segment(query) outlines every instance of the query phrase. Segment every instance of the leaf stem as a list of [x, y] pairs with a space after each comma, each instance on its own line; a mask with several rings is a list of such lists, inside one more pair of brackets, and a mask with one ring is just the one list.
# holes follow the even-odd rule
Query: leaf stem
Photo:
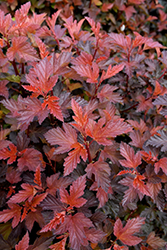
[[90, 153], [89, 146], [89, 142], [85, 140], [87, 139], [85, 138], [84, 138], [86, 150], [87, 150], [88, 158], [90, 164], [92, 161], [92, 159]]

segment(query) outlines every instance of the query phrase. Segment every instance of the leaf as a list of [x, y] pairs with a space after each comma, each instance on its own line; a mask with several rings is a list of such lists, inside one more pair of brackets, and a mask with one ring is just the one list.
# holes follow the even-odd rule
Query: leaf
[[97, 183], [97, 186], [98, 188], [101, 187], [107, 192], [110, 186], [110, 177], [109, 179], [111, 168], [110, 170], [109, 164], [103, 161], [96, 161], [98, 162], [88, 164], [85, 170], [87, 173], [88, 178], [92, 179], [92, 174], [96, 175], [95, 176], [95, 179]]
[[29, 238], [28, 231], [24, 236], [20, 242], [19, 240], [19, 243], [15, 246], [15, 250], [26, 250], [29, 246]]
[[7, 80], [1, 80], [0, 83], [0, 95], [6, 97], [4, 98], [8, 98], [9, 97], [8, 88], [6, 86], [8, 82]]
[[106, 191], [105, 193], [105, 190], [103, 188], [99, 187], [97, 191], [96, 197], [97, 197], [100, 203], [99, 204], [98, 208], [99, 208], [103, 207], [108, 200], [108, 195]]
[[21, 5], [21, 8], [17, 10], [16, 9], [15, 16], [16, 21], [18, 24], [26, 21], [27, 17], [27, 15], [31, 6], [31, 4], [32, 3], [28, 2], [25, 4]]
[[1, 101], [5, 107], [11, 111], [11, 114], [8, 116], [12, 117], [17, 118], [18, 124], [18, 129], [21, 129], [22, 131], [27, 129], [30, 123], [31, 122], [35, 119], [33, 118], [37, 116], [40, 124], [41, 124], [48, 114], [48, 110], [47, 109], [43, 110], [40, 100], [39, 100], [36, 98], [32, 98], [28, 97], [26, 98], [22, 98], [20, 94], [16, 102], [14, 99], [6, 100]]
[[43, 230], [40, 230], [40, 233], [50, 231], [53, 229], [56, 229], [58, 225], [64, 222], [65, 215], [65, 211], [58, 213], [56, 213], [53, 219], [46, 225], [41, 229]]
[[92, 55], [84, 51], [82, 51], [80, 55], [77, 57], [76, 57], [72, 60], [72, 64], [77, 65], [75, 66], [80, 65], [88, 65], [86, 64], [92, 65], [93, 57]]
[[136, 169], [138, 165], [139, 166], [142, 162], [141, 161], [141, 155], [139, 150], [136, 154], [134, 154], [134, 150], [130, 146], [125, 143], [121, 143], [120, 150], [121, 155], [127, 159], [125, 160], [121, 160], [119, 161], [121, 165], [128, 168], [132, 168]]
[[62, 129], [58, 127], [56, 129], [54, 128], [50, 130], [44, 135], [47, 141], [52, 145], [58, 145], [61, 147], [56, 148], [55, 153], [59, 154], [60, 153], [64, 153], [69, 151], [72, 149], [72, 145], [76, 143], [77, 143], [77, 134], [76, 132], [69, 124], [65, 123], [63, 125], [63, 129]]
[[157, 131], [158, 133], [158, 135], [156, 134], [152, 137], [146, 142], [146, 146], [151, 145], [157, 148], [160, 147], [162, 148], [160, 149], [164, 152], [167, 151], [167, 136], [166, 131], [162, 130], [161, 131]]
[[114, 92], [112, 92], [118, 88], [115, 86], [111, 86], [108, 84], [106, 84], [106, 86], [105, 84], [99, 93], [97, 93], [97, 97], [99, 98], [100, 102], [102, 102], [106, 100], [108, 100], [112, 102], [113, 103], [121, 103], [123, 102], [122, 98], [119, 93]]
[[157, 175], [158, 173], [160, 169], [160, 167], [167, 176], [167, 157], [164, 157], [162, 158], [157, 162], [154, 164], [154, 170]]
[[58, 78], [56, 75], [53, 75], [53, 68], [47, 56], [45, 58], [35, 65], [34, 67], [30, 69], [29, 74], [26, 75], [26, 78], [30, 86], [26, 85], [23, 85], [23, 86], [26, 90], [34, 92], [36, 94], [33, 96], [37, 97], [39, 95], [41, 95], [45, 97], [50, 90], [52, 90], [56, 83]]
[[102, 74], [102, 76], [100, 80], [101, 83], [102, 81], [112, 77], [113, 76], [114, 76], [122, 70], [123, 70], [124, 66], [124, 64], [118, 64], [120, 65], [113, 66], [113, 67], [112, 69], [110, 64], [109, 66], [106, 73], [104, 74]]
[[141, 175], [138, 174], [134, 179], [133, 184], [133, 186], [137, 189], [143, 194], [148, 195], [146, 196], [151, 196], [147, 185], [144, 185], [146, 184], [142, 181], [145, 180], [145, 177]]
[[74, 117], [73, 115], [73, 119], [74, 119], [76, 123], [71, 123], [72, 125], [73, 126], [77, 128], [77, 130], [78, 130], [82, 133], [84, 133], [85, 127], [88, 121], [88, 113], [83, 111], [82, 107], [73, 99], [71, 101], [72, 109], [75, 115]]
[[112, 141], [108, 139], [118, 136], [116, 135], [119, 135], [131, 131], [131, 127], [120, 119], [108, 121], [107, 124], [105, 119], [104, 117], [100, 119], [99, 119], [97, 123], [94, 120], [90, 119], [89, 120], [86, 126], [85, 133], [86, 131], [87, 135], [91, 137], [100, 144], [105, 145], [103, 146], [112, 145]]
[[57, 75], [62, 75], [62, 76], [68, 72], [69, 72], [68, 64], [71, 62], [72, 54], [71, 52], [61, 52], [58, 56], [57, 58], [57, 54], [53, 53], [51, 58], [50, 63], [52, 64], [53, 70], [53, 74], [59, 76]]
[[6, 209], [2, 211], [0, 211], [0, 222], [6, 222], [11, 219], [13, 218], [12, 225], [13, 228], [15, 228], [18, 224], [20, 222], [21, 212], [22, 208], [18, 205], [16, 204], [10, 203], [7, 205], [11, 208], [10, 209]]
[[52, 250], [65, 250], [65, 246], [67, 238], [66, 236], [65, 238], [64, 238], [60, 241], [48, 247]]
[[125, 244], [129, 246], [133, 246], [139, 244], [142, 240], [142, 239], [136, 236], [133, 236], [133, 234], [138, 232], [143, 224], [145, 223], [145, 218], [138, 217], [131, 220], [129, 219], [126, 224], [124, 228], [122, 225], [122, 223], [119, 217], [114, 224], [114, 234], [117, 238], [117, 239], [121, 240], [123, 244]]
[[96, 23], [93, 19], [89, 17], [85, 17], [86, 21], [87, 20], [91, 27], [91, 29], [94, 33], [96, 37], [97, 36], [98, 37], [100, 32], [100, 28], [101, 28], [100, 22], [98, 22]]
[[12, 40], [12, 45], [7, 51], [7, 56], [10, 61], [13, 61], [15, 59], [19, 62], [23, 61], [20, 59], [24, 59], [26, 61], [37, 61], [39, 58], [35, 50], [27, 41], [27, 37], [21, 36], [17, 37], [13, 37]]
[[63, 118], [62, 112], [61, 110], [58, 102], [59, 98], [55, 96], [48, 96], [47, 99], [45, 99], [42, 105], [42, 106], [44, 110], [47, 105], [47, 110], [48, 108], [51, 114], [52, 114], [58, 119], [63, 122], [64, 121]]
[[81, 197], [84, 193], [84, 190], [86, 186], [85, 184], [86, 180], [86, 176], [85, 175], [80, 177], [75, 181], [74, 181], [70, 187], [70, 196], [69, 194], [65, 188], [61, 188], [60, 190], [61, 202], [68, 204], [71, 208], [76, 207], [78, 208], [84, 205], [87, 201], [87, 200]]
[[75, 250], [79, 250], [81, 245], [86, 246], [88, 245], [88, 238], [87, 240], [85, 229], [89, 228], [94, 227], [90, 219], [89, 219], [82, 213], [76, 213], [74, 216], [70, 215], [66, 216], [64, 222], [60, 227], [57, 232], [59, 234], [62, 230], [63, 234], [66, 230], [67, 231], [69, 232], [69, 237], [70, 247]]
[[151, 232], [148, 237], [146, 242], [147, 242], [148, 245], [152, 247], [152, 248], [156, 250], [161, 249], [166, 245], [166, 242], [161, 238], [157, 236], [155, 236], [155, 232]]
[[68, 30], [69, 33], [73, 40], [76, 38], [78, 38], [79, 33], [82, 25], [85, 19], [81, 19], [77, 24], [77, 20], [74, 20], [73, 22], [73, 17], [71, 16], [67, 18], [63, 18], [66, 23], [64, 25]]
[[43, 59], [48, 56], [49, 52], [49, 50], [48, 52], [46, 46], [38, 36], [35, 36], [35, 41], [39, 49], [40, 54], [41, 58], [42, 59]]
[[25, 222], [26, 228], [27, 228], [29, 232], [31, 232], [34, 225], [34, 222], [37, 222], [41, 228], [43, 227], [45, 223], [44, 220], [43, 215], [42, 217], [41, 211], [42, 209], [38, 207], [37, 206], [36, 211], [29, 211], [25, 218]]
[[61, 177], [59, 178], [60, 173], [55, 173], [57, 174], [52, 174], [51, 176], [46, 178], [47, 188], [48, 186], [47, 192], [53, 195], [56, 195], [57, 190], [59, 190], [61, 188], [65, 188], [71, 184], [73, 180], [74, 179], [72, 179], [68, 177]]
[[41, 176], [40, 165], [38, 165], [38, 167], [36, 169], [34, 176], [34, 183], [35, 183], [40, 187], [42, 187]]
[[103, 231], [99, 230], [98, 230], [95, 228], [89, 228], [91, 229], [86, 228], [85, 231], [86, 236], [89, 241], [93, 243], [97, 243], [100, 242], [102, 238], [106, 235]]
[[8, 167], [6, 175], [6, 180], [12, 184], [20, 182], [22, 179], [20, 176], [21, 174], [19, 170], [12, 167]]
[[31, 185], [27, 183], [23, 183], [21, 186], [23, 189], [24, 190], [20, 190], [19, 193], [16, 194], [12, 196], [8, 202], [9, 203], [20, 203], [28, 199], [28, 200], [30, 203], [35, 195], [36, 195], [37, 191], [34, 186]]
[[87, 151], [83, 145], [79, 143], [76, 143], [71, 146], [73, 148], [75, 148], [73, 150], [68, 153], [68, 157], [65, 158], [64, 167], [65, 165], [64, 172], [64, 176], [69, 175], [77, 166], [77, 164], [79, 164], [81, 160], [80, 161], [80, 156], [84, 161], [85, 162], [86, 162], [88, 154], [87, 155]]
[[9, 158], [7, 162], [7, 164], [12, 164], [15, 160], [16, 162], [17, 152], [17, 148], [14, 144], [10, 143], [8, 147], [8, 148], [1, 149], [0, 152], [0, 160], [2, 159], [6, 160], [5, 159]]
[[97, 80], [99, 76], [99, 68], [97, 63], [93, 62], [91, 67], [89, 64], [85, 65], [78, 65], [72, 66], [73, 70], [74, 68], [76, 72], [81, 76], [87, 78], [86, 82], [91, 83], [98, 83], [98, 80]]
[[42, 153], [37, 150], [32, 148], [27, 148], [19, 153], [20, 158], [18, 160], [18, 167], [20, 171], [27, 171], [25, 170], [33, 171], [35, 172], [37, 167], [38, 167], [40, 164], [41, 168], [45, 168], [45, 161], [44, 163]]

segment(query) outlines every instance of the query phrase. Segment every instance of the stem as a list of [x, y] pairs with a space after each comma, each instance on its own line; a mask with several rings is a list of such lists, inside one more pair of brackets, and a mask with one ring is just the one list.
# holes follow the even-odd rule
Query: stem
[[89, 5], [89, 10], [91, 8], [92, 0], [90, 0]]
[[[120, 110], [120, 113], [126, 112], [135, 107], [140, 103], [137, 103], [128, 108], [124, 110]], [[148, 100], [153, 97], [151, 96], [147, 98], [144, 100], [146, 101]]]
[[73, 45], [73, 46], [75, 49], [79, 57], [80, 53], [80, 52], [78, 48], [76, 47], [78, 46]]
[[86, 141], [86, 136], [84, 139], [85, 143], [86, 151], [87, 149], [89, 163], [93, 162], [92, 161], [92, 159], [90, 153], [89, 147], [89, 143], [90, 142]]
[[93, 56], [93, 60], [91, 61], [93, 61], [96, 55], [98, 49], [98, 45], [99, 39], [97, 39], [96, 42], [96, 46]]
[[167, 72], [165, 69], [164, 73], [156, 80], [160, 80]]
[[13, 67], [16, 75], [19, 75], [19, 73], [16, 65], [15, 58], [12, 62]]
[[22, 70], [21, 68], [21, 74], [25, 74], [24, 67], [24, 63], [22, 63], [21, 66]]

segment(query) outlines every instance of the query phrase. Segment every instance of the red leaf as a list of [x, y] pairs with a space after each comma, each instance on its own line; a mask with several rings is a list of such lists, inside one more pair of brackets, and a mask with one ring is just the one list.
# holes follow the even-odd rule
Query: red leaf
[[113, 103], [121, 103], [123, 102], [122, 98], [119, 93], [114, 92], [112, 92], [118, 88], [114, 86], [110, 86], [109, 84], [106, 84], [97, 95], [98, 99], [99, 97], [100, 102], [102, 102], [106, 100], [108, 100], [112, 102]]
[[61, 188], [65, 188], [69, 185], [70, 185], [73, 180], [74, 179], [72, 179], [68, 177], [61, 177], [59, 178], [60, 173], [55, 173], [57, 174], [54, 174], [49, 177], [47, 177], [46, 181], [48, 189], [47, 188], [47, 192], [53, 195], [53, 196], [55, 195], [57, 190]]
[[95, 23], [95, 22], [92, 18], [88, 17], [85, 17], [85, 18], [89, 23], [91, 27], [91, 30], [94, 32], [95, 36], [99, 36], [100, 30], [101, 25], [100, 24], [99, 22]]
[[24, 236], [21, 241], [19, 241], [18, 245], [15, 246], [15, 250], [26, 250], [29, 246], [29, 238], [28, 231]]
[[93, 243], [97, 243], [106, 235], [103, 231], [99, 230], [97, 230], [94, 228], [89, 228], [91, 229], [85, 228], [85, 233], [88, 240]]
[[129, 219], [126, 224], [124, 228], [123, 229], [122, 223], [119, 217], [118, 219], [117, 219], [114, 226], [114, 235], [120, 240], [125, 244], [129, 246], [133, 246], [139, 244], [142, 240], [141, 238], [134, 236], [133, 235], [133, 234], [138, 232], [143, 224], [144, 224], [145, 218], [138, 217], [131, 220]]
[[157, 236], [155, 236], [155, 232], [151, 232], [148, 237], [146, 243], [154, 249], [156, 250], [161, 249], [166, 245], [166, 242], [161, 238]]
[[22, 179], [20, 176], [21, 174], [19, 170], [12, 167], [8, 167], [6, 175], [6, 180], [12, 184], [20, 182]]
[[27, 198], [29, 202], [31, 202], [33, 198], [37, 192], [37, 191], [34, 186], [31, 185], [27, 183], [24, 183], [20, 186], [24, 189], [22, 190], [20, 190], [19, 193], [16, 194], [12, 196], [8, 202], [9, 203], [20, 203], [26, 200]]
[[31, 86], [25, 85], [22, 86], [27, 90], [32, 91], [36, 94], [35, 96], [41, 95], [45, 97], [50, 90], [52, 90], [56, 83], [58, 78], [56, 75], [53, 75], [53, 68], [48, 58], [46, 57], [42, 60], [31, 69], [30, 68], [29, 74], [26, 75], [26, 79], [30, 85]]
[[26, 227], [29, 231], [30, 233], [32, 229], [33, 228], [34, 222], [37, 222], [41, 228], [43, 227], [45, 223], [44, 224], [44, 219], [41, 213], [42, 208], [41, 210], [41, 208], [37, 208], [36, 211], [32, 211], [28, 212], [27, 216], [26, 214], [25, 223]]
[[35, 116], [37, 116], [40, 124], [41, 124], [48, 114], [48, 110], [43, 110], [40, 100], [39, 100], [36, 98], [32, 98], [28, 97], [26, 98], [22, 98], [20, 94], [16, 102], [14, 99], [7, 100], [3, 100], [2, 102], [5, 107], [11, 111], [10, 117], [12, 117], [17, 118], [18, 124], [18, 129], [21, 129], [22, 131], [27, 129], [30, 123], [31, 122], [32, 122]]
[[157, 162], [156, 162], [154, 166], [155, 166], [154, 170], [157, 175], [158, 173], [160, 169], [160, 167], [167, 176], [167, 157], [164, 157], [162, 158]]
[[56, 229], [57, 225], [58, 225], [64, 222], [65, 215], [65, 211], [61, 211], [63, 212], [58, 213], [57, 212], [54, 218], [54, 219], [51, 220], [48, 224], [44, 226], [40, 232], [42, 233], [43, 232], [51, 231], [52, 229]]
[[6, 160], [5, 159], [9, 158], [7, 162], [7, 164], [12, 164], [15, 160], [16, 162], [17, 152], [17, 147], [13, 144], [12, 143], [8, 145], [9, 149], [7, 148], [3, 148], [5, 149], [0, 150], [0, 160], [2, 159]]
[[46, 46], [39, 37], [35, 36], [35, 41], [39, 49], [40, 53], [40, 55], [42, 59], [48, 56], [49, 52], [48, 50], [47, 52]]
[[112, 141], [108, 139], [118, 136], [116, 135], [119, 135], [131, 131], [131, 127], [120, 119], [108, 121], [106, 124], [106, 120], [103, 116], [103, 118], [99, 119], [97, 123], [94, 120], [90, 119], [89, 120], [86, 126], [85, 133], [86, 131], [87, 135], [91, 137], [100, 144], [104, 145], [104, 146], [108, 145], [112, 145]]
[[80, 52], [82, 53], [77, 57], [72, 60], [72, 64], [77, 65], [75, 66], [80, 65], [88, 65], [86, 64], [92, 65], [93, 57], [91, 54], [87, 54], [89, 53], [82, 51], [84, 52]]
[[84, 133], [85, 127], [88, 121], [88, 116], [87, 112], [84, 112], [81, 106], [80, 106], [73, 98], [71, 102], [73, 113], [74, 111], [75, 116], [73, 116], [73, 120], [74, 119], [76, 123], [71, 123], [73, 126], [77, 128], [77, 130], [78, 130], [82, 133]]
[[110, 186], [110, 179], [109, 177], [111, 169], [110, 170], [109, 164], [103, 161], [96, 161], [98, 162], [88, 164], [86, 169], [85, 170], [87, 173], [88, 178], [92, 179], [92, 174], [96, 175], [95, 176], [95, 179], [97, 183], [98, 188], [101, 187], [107, 192]]
[[86, 163], [87, 157], [87, 151], [83, 145], [79, 143], [76, 143], [71, 146], [73, 148], [75, 148], [73, 150], [68, 153], [68, 157], [65, 158], [64, 167], [65, 165], [64, 172], [64, 176], [68, 175], [76, 168], [78, 163], [80, 163], [80, 156]]
[[150, 196], [149, 190], [148, 188], [143, 181], [145, 178], [145, 177], [141, 175], [137, 175], [134, 180], [133, 182], [133, 186], [137, 189], [143, 194], [148, 195], [146, 196]]
[[13, 218], [12, 225], [13, 228], [15, 228], [18, 224], [20, 221], [21, 212], [22, 208], [18, 205], [16, 204], [10, 203], [8, 204], [10, 208], [11, 209], [6, 209], [2, 211], [0, 211], [0, 222], [6, 222], [11, 219]]
[[101, 80], [100, 78], [100, 82], [101, 82], [106, 79], [111, 78], [113, 76], [114, 76], [122, 70], [123, 70], [124, 66], [124, 64], [120, 64], [115, 66], [111, 69], [111, 65], [109, 65], [109, 66], [106, 73], [102, 75]]
[[98, 208], [99, 208], [103, 207], [108, 200], [108, 195], [106, 191], [105, 193], [105, 190], [103, 188], [99, 187], [97, 191], [96, 197], [97, 197], [100, 203], [99, 204]]
[[53, 145], [57, 145], [61, 146], [55, 149], [55, 153], [60, 154], [60, 153], [64, 153], [69, 151], [72, 149], [72, 145], [76, 143], [77, 143], [77, 134], [75, 130], [68, 124], [64, 123], [63, 126], [64, 130], [58, 127], [56, 129], [54, 128], [48, 131], [45, 135], [45, 137], [50, 144]]
[[27, 41], [27, 37], [21, 36], [17, 37], [13, 37], [12, 40], [12, 45], [7, 51], [7, 56], [10, 61], [13, 61], [15, 59], [19, 62], [23, 61], [20, 59], [24, 59], [26, 61], [35, 61], [39, 59], [38, 55], [37, 55], [36, 51]]
[[[76, 213], [74, 216], [70, 215], [66, 216], [63, 224], [62, 227], [63, 232], [65, 232], [67, 230], [69, 233], [70, 241], [69, 239], [70, 245], [70, 247], [75, 250], [81, 249], [80, 248], [81, 245], [86, 246], [88, 245], [88, 241], [85, 230], [91, 227], [93, 227], [93, 225], [90, 219], [89, 219], [82, 213]], [[64, 230], [65, 228], [65, 231]]]
[[59, 100], [59, 98], [55, 96], [48, 96], [47, 99], [45, 99], [42, 105], [42, 106], [44, 110], [47, 105], [47, 108], [50, 112], [52, 114], [58, 119], [63, 122], [63, 117], [62, 112], [60, 108], [58, 100]]
[[125, 143], [121, 143], [120, 150], [121, 155], [127, 159], [125, 160], [121, 160], [119, 161], [121, 165], [128, 168], [132, 168], [137, 169], [135, 168], [141, 164], [141, 156], [140, 151], [135, 154], [134, 155], [134, 150], [130, 146]]
[[42, 187], [41, 176], [40, 165], [38, 165], [38, 167], [36, 169], [34, 176], [34, 183], [35, 183], [40, 187]]
[[51, 249], [54, 250], [65, 250], [65, 246], [67, 238], [66, 236], [65, 238], [64, 238], [60, 241], [59, 242], [54, 244], [48, 247]]
[[98, 65], [94, 62], [93, 62], [91, 67], [89, 64], [85, 65], [78, 65], [72, 66], [80, 76], [87, 78], [87, 80], [85, 80], [89, 83], [96, 83], [99, 81], [97, 80], [99, 76], [99, 69]]
[[0, 83], [0, 95], [6, 97], [4, 98], [8, 98], [9, 94], [8, 92], [8, 88], [6, 86], [8, 82], [7, 80], [1, 80]]
[[61, 75], [61, 76], [69, 72], [69, 68], [67, 67], [71, 60], [72, 54], [73, 53], [67, 52], [61, 52], [57, 57], [57, 54], [53, 53], [50, 61], [52, 65], [53, 69], [53, 74], [59, 76], [57, 75]]
[[147, 187], [149, 191], [151, 197], [156, 204], [156, 199], [162, 187], [162, 184], [160, 183], [154, 183], [148, 182], [147, 185]]
[[75, 181], [73, 183], [70, 187], [70, 196], [69, 194], [65, 188], [61, 188], [60, 191], [61, 200], [62, 202], [67, 204], [70, 205], [71, 208], [76, 207], [78, 208], [84, 205], [87, 201], [87, 200], [81, 197], [84, 193], [86, 178], [86, 176], [85, 175], [80, 177]]
[[76, 38], [78, 38], [79, 33], [82, 25], [85, 19], [81, 19], [77, 24], [77, 20], [74, 20], [73, 22], [73, 17], [71, 16], [68, 18], [63, 18], [66, 23], [66, 24], [63, 25], [67, 28], [69, 33], [73, 40]]
[[28, 169], [29, 171], [33, 171], [35, 172], [37, 167], [40, 165], [42, 169], [43, 168], [45, 167], [45, 161], [44, 163], [42, 155], [38, 150], [31, 148], [27, 148], [19, 153], [21, 157], [18, 160], [18, 167], [20, 171], [26, 171]]

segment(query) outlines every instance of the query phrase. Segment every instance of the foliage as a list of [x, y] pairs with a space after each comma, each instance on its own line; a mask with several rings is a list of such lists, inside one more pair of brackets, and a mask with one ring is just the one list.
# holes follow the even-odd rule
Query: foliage
[[4, 249], [26, 250], [37, 249], [72, 249], [77, 250], [88, 249], [138, 249], [142, 250], [165, 249], [167, 237], [167, 218], [166, 213], [167, 205], [167, 123], [166, 119], [167, 113], [167, 84], [166, 80], [167, 66], [166, 40], [167, 16], [162, 2], [148, 0], [102, 1], [98, 0], [82, 1], [78, 0], [60, 1], [48, 0], [24, 2], [20, 6], [17, 0], [1, 2], [0, 17], [0, 119], [1, 123], [0, 136], [0, 184], [1, 188], [0, 217], [0, 246]]

